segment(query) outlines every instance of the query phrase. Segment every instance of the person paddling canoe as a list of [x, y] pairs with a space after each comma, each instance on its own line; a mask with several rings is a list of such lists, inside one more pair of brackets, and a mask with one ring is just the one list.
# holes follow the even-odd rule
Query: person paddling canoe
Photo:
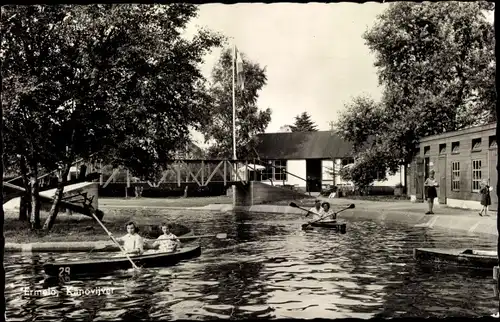
[[142, 254], [144, 251], [144, 241], [142, 237], [137, 233], [137, 227], [134, 222], [129, 222], [126, 224], [127, 234], [122, 237], [117, 239], [118, 242], [123, 245], [124, 250], [129, 254], [138, 255]]
[[180, 247], [180, 242], [177, 236], [175, 235], [171, 232], [172, 228], [172, 224], [168, 224], [162, 223], [161, 225], [161, 229], [163, 233], [162, 236], [161, 234], [153, 244], [154, 248], [158, 247], [160, 251], [161, 252], [172, 252], [176, 251], [176, 249]]
[[320, 213], [322, 209], [321, 208], [321, 201], [319, 200], [315, 200], [315, 206], [311, 208], [307, 214], [304, 216], [307, 217], [311, 214], [312, 214], [312, 218], [313, 220], [317, 220], [321, 218]]
[[319, 214], [321, 217], [326, 218], [330, 217], [332, 221], [333, 219], [335, 222], [336, 218], [336, 214], [335, 212], [331, 210], [329, 202], [323, 202], [321, 205], [321, 210]]

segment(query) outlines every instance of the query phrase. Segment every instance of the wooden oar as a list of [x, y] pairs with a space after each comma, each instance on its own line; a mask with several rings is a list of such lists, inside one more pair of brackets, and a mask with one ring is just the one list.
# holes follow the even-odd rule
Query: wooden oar
[[186, 239], [203, 238], [207, 238], [214, 237], [218, 239], [223, 239], [227, 238], [227, 233], [221, 233], [217, 234], [200, 235], [188, 236], [184, 236], [178, 237], [179, 240]]
[[116, 243], [120, 249], [131, 263], [135, 270], [139, 270], [139, 267], [134, 263], [130, 257], [122, 247], [119, 243], [114, 237], [107, 229], [103, 224], [95, 215], [94, 211], [92, 209], [90, 212], [91, 214], [94, 218], [101, 226], [112, 240], [112, 241]]
[[[189, 239], [206, 238], [214, 237], [218, 239], [223, 239], [227, 238], [227, 233], [221, 233], [217, 234], [213, 234], [201, 235], [185, 236], [181, 236], [176, 238], [180, 240], [186, 239]], [[144, 239], [145, 243], [152, 243], [158, 239]]]

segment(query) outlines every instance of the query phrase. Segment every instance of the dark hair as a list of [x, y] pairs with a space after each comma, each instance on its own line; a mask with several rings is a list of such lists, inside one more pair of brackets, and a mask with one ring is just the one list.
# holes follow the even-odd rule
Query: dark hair
[[320, 205], [323, 207], [324, 205], [328, 205], [328, 208], [330, 208], [330, 204], [328, 202], [324, 202]]
[[164, 222], [162, 224], [161, 222], [160, 228], [164, 227], [165, 226], [170, 230], [172, 230], [173, 226], [172, 224], [168, 224]]
[[137, 226], [133, 221], [129, 221], [125, 226], [126, 226], [126, 228], [130, 225], [132, 225], [134, 227], [134, 231], [137, 233], [139, 230]]

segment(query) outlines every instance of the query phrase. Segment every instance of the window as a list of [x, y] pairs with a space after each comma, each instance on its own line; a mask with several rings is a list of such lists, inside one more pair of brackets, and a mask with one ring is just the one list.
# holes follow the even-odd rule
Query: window
[[459, 153], [460, 143], [461, 142], [452, 142], [452, 154], [455, 154]]
[[446, 154], [446, 143], [442, 143], [444, 144], [439, 144], [439, 154]]
[[377, 180], [382, 180], [386, 179], [386, 171], [382, 170], [378, 170], [380, 171], [377, 171]]
[[459, 191], [460, 189], [460, 163], [458, 162], [452, 162], [452, 181], [451, 183], [452, 191]]
[[480, 151], [481, 149], [481, 138], [477, 138], [472, 140], [472, 151]]
[[266, 167], [262, 172], [262, 180], [268, 180], [273, 179], [273, 169], [272, 164], [273, 166], [273, 161], [268, 161], [267, 165], [266, 163]]
[[428, 155], [430, 152], [430, 146], [425, 146], [424, 149], [424, 155]]
[[481, 165], [481, 160], [473, 160], [472, 163], [472, 191], [475, 192], [479, 192], [480, 188], [480, 184], [482, 176]]
[[285, 160], [275, 160], [274, 163], [275, 168], [274, 169], [274, 179], [277, 181], [285, 181], [287, 180], [286, 167], [287, 161]]
[[494, 135], [489, 137], [489, 147], [492, 148], [496, 148], [497, 146], [497, 144], [496, 135]]
[[354, 159], [352, 158], [344, 158], [346, 159], [342, 159], [342, 166], [346, 166], [346, 165], [354, 163]]
[[287, 179], [286, 168], [287, 161], [285, 160], [274, 160], [272, 161], [268, 161], [268, 163], [265, 170], [263, 170], [262, 175], [262, 180], [282, 181], [286, 181]]
[[420, 156], [420, 148], [417, 147], [415, 150], [415, 156]]

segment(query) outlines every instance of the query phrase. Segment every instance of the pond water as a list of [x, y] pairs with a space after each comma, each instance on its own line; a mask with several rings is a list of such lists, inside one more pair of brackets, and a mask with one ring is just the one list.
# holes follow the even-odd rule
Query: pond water
[[[366, 221], [348, 221], [347, 233], [342, 235], [326, 231], [303, 232], [299, 229], [303, 221], [295, 215], [204, 213], [187, 212], [179, 219], [179, 213], [163, 210], [167, 217], [176, 218], [199, 234], [226, 232], [232, 237], [226, 240], [204, 239], [201, 243], [203, 248], [201, 257], [172, 267], [144, 269], [137, 277], [129, 271], [116, 272], [108, 276], [80, 278], [45, 290], [45, 294], [33, 294], [47, 288], [41, 266], [49, 254], [5, 254], [7, 316], [8, 320], [37, 321], [44, 320], [59, 321], [68, 319], [100, 321], [122, 319], [146, 320], [151, 319], [191, 319], [308, 318], [428, 317], [462, 316], [471, 317], [489, 315], [496, 312], [497, 305], [491, 273], [450, 269], [443, 270], [416, 264], [411, 256], [414, 247], [471, 247], [495, 250], [497, 240], [465, 234], [453, 236], [450, 232]], [[90, 258], [104, 254], [53, 254], [57, 258]], [[103, 294], [75, 295], [77, 289], [101, 289]]]

